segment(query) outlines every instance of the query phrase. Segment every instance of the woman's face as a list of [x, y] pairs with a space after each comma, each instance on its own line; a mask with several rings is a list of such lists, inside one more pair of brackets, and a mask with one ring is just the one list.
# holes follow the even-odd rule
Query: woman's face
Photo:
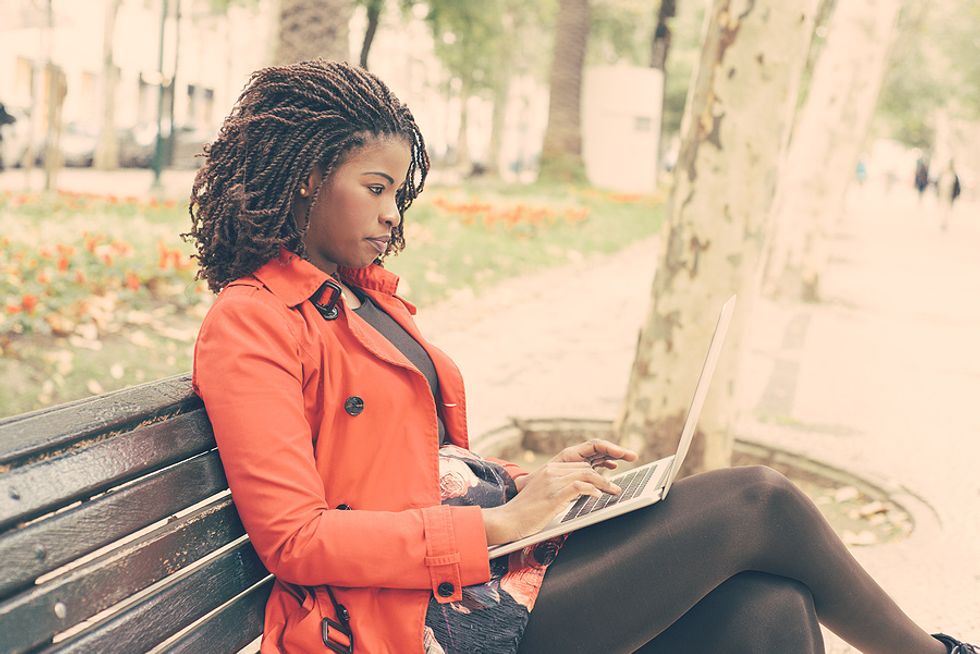
[[334, 273], [339, 265], [355, 268], [368, 266], [386, 250], [392, 229], [401, 222], [396, 202], [396, 191], [404, 184], [411, 161], [410, 145], [401, 138], [371, 139], [366, 145], [349, 153], [345, 161], [324, 181], [319, 170], [315, 169], [302, 187], [300, 196], [294, 204], [294, 217], [300, 225], [316, 188], [323, 183], [319, 195], [309, 214], [309, 225], [303, 240], [310, 261], [324, 272]]

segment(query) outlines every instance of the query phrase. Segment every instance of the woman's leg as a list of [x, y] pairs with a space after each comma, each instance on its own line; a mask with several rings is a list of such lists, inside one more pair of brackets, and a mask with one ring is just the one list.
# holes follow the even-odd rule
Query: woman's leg
[[716, 588], [655, 639], [640, 649], [637, 654], [676, 654], [680, 652], [709, 652], [731, 654], [766, 654], [781, 653], [804, 654], [824, 654], [824, 644], [811, 593], [801, 582], [778, 576], [749, 571], [737, 574]]
[[743, 571], [753, 570], [795, 579], [810, 590], [820, 621], [866, 654], [944, 654], [944, 646], [915, 625], [856, 562], [811, 501], [783, 476], [763, 466], [717, 470], [677, 481], [668, 500], [572, 534], [547, 573], [522, 642], [521, 652], [632, 652], [654, 639], [723, 582]]

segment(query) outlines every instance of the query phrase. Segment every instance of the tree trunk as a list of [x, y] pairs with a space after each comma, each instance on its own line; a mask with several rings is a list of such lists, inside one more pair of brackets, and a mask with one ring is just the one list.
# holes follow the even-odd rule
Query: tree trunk
[[116, 133], [115, 118], [115, 99], [119, 70], [114, 63], [113, 52], [113, 47], [115, 23], [122, 0], [109, 0], [106, 5], [103, 40], [103, 112], [102, 123], [94, 158], [94, 166], [101, 170], [113, 170], [119, 167], [119, 145]]
[[501, 68], [497, 71], [498, 77], [495, 84], [494, 90], [491, 129], [486, 166], [486, 173], [494, 177], [500, 177], [500, 153], [503, 141], [503, 135], [508, 104], [511, 75], [510, 59], [501, 63]]
[[[663, 142], [663, 118], [666, 105], [666, 64], [671, 42], [671, 32], [667, 21], [676, 15], [676, 0], [661, 0], [658, 12], [651, 45], [651, 54], [650, 67], [660, 71], [658, 79], [659, 88], [655, 96], [660, 98], [660, 105], [658, 113], [658, 124], [656, 125], [658, 150], [660, 150]], [[660, 167], [660, 152], [657, 151], [654, 169], [654, 187], [658, 186]]]
[[470, 96], [470, 89], [468, 85], [464, 80], [460, 90], [460, 121], [456, 141], [456, 151], [455, 164], [461, 174], [465, 176], [469, 174], [471, 169], [471, 160], [468, 137], [468, 103]]
[[350, 60], [349, 24], [353, 11], [353, 4], [351, 0], [280, 0], [279, 31], [276, 58], [277, 65], [284, 65], [319, 57], [330, 60]]
[[774, 296], [814, 301], [820, 298], [820, 276], [826, 264], [826, 238], [835, 221], [841, 214], [847, 189], [854, 176], [857, 162], [872, 116], [884, 74], [887, 57], [902, 0], [867, 0], [863, 2], [838, 1], [830, 19], [827, 40], [815, 66], [808, 97], [794, 133], [778, 194], [775, 229], [766, 275], [765, 291]]
[[49, 62], [46, 66], [47, 76], [47, 132], [45, 148], [44, 167], [45, 176], [44, 187], [45, 192], [54, 192], [57, 188], [57, 177], [63, 165], [63, 156], [60, 144], [63, 122], [63, 110], [64, 102], [67, 92], [67, 84], [66, 75], [60, 67]]
[[359, 60], [361, 67], [368, 69], [368, 60], [369, 54], [379, 23], [380, 17], [384, 4], [384, 0], [368, 0], [366, 7], [367, 21], [367, 26], [362, 44]]
[[550, 76], [550, 95], [548, 117], [541, 157], [540, 179], [575, 181], [584, 179], [584, 164], [582, 159], [580, 106], [583, 69], [590, 23], [590, 9], [589, 0], [560, 0], [558, 13], [555, 44]]
[[651, 46], [651, 58], [650, 67], [660, 70], [665, 72], [671, 39], [671, 33], [667, 21], [676, 15], [676, 0], [661, 0]]
[[780, 157], [786, 141], [813, 26], [816, 0], [713, 0], [700, 59], [688, 97], [682, 128], [683, 136], [668, 213], [663, 253], [652, 288], [651, 308], [641, 331], [623, 408], [615, 426], [621, 443], [641, 452], [641, 461], [673, 454], [720, 307], [728, 296], [738, 292], [740, 301], [685, 468], [686, 472], [722, 467], [730, 462], [735, 414], [733, 390], [742, 318], [747, 312], [756, 265], [759, 260]]

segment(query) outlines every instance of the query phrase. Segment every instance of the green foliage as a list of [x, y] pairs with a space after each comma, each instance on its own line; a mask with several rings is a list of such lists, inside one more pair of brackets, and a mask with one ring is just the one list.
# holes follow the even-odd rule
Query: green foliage
[[701, 35], [706, 9], [704, 2], [680, 1], [677, 7], [677, 16], [669, 23], [673, 36], [666, 64], [666, 82], [663, 124], [663, 134], [670, 134], [679, 132], [688, 90], [694, 72], [700, 57]]
[[897, 35], [877, 110], [877, 131], [888, 132], [897, 139], [911, 146], [930, 147], [933, 136], [933, 117], [937, 110], [944, 109], [955, 115], [971, 119], [980, 118], [980, 26], [980, 5], [974, 0], [937, 0], [927, 3], [906, 3], [900, 18]]
[[648, 66], [650, 61], [653, 33], [658, 5], [647, 0], [594, 0], [591, 6], [592, 10], [587, 65], [600, 64], [627, 63], [638, 66]]

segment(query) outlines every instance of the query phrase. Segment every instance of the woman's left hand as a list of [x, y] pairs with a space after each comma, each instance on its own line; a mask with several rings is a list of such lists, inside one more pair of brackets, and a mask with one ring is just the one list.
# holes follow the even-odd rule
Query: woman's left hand
[[[552, 462], [567, 462], [572, 463], [585, 462], [590, 464], [594, 469], [603, 468], [613, 470], [618, 467], [617, 460], [622, 460], [630, 462], [635, 461], [639, 455], [635, 452], [603, 439], [592, 439], [585, 442], [565, 448], [549, 461]], [[533, 473], [516, 478], [515, 483], [519, 493]]]

